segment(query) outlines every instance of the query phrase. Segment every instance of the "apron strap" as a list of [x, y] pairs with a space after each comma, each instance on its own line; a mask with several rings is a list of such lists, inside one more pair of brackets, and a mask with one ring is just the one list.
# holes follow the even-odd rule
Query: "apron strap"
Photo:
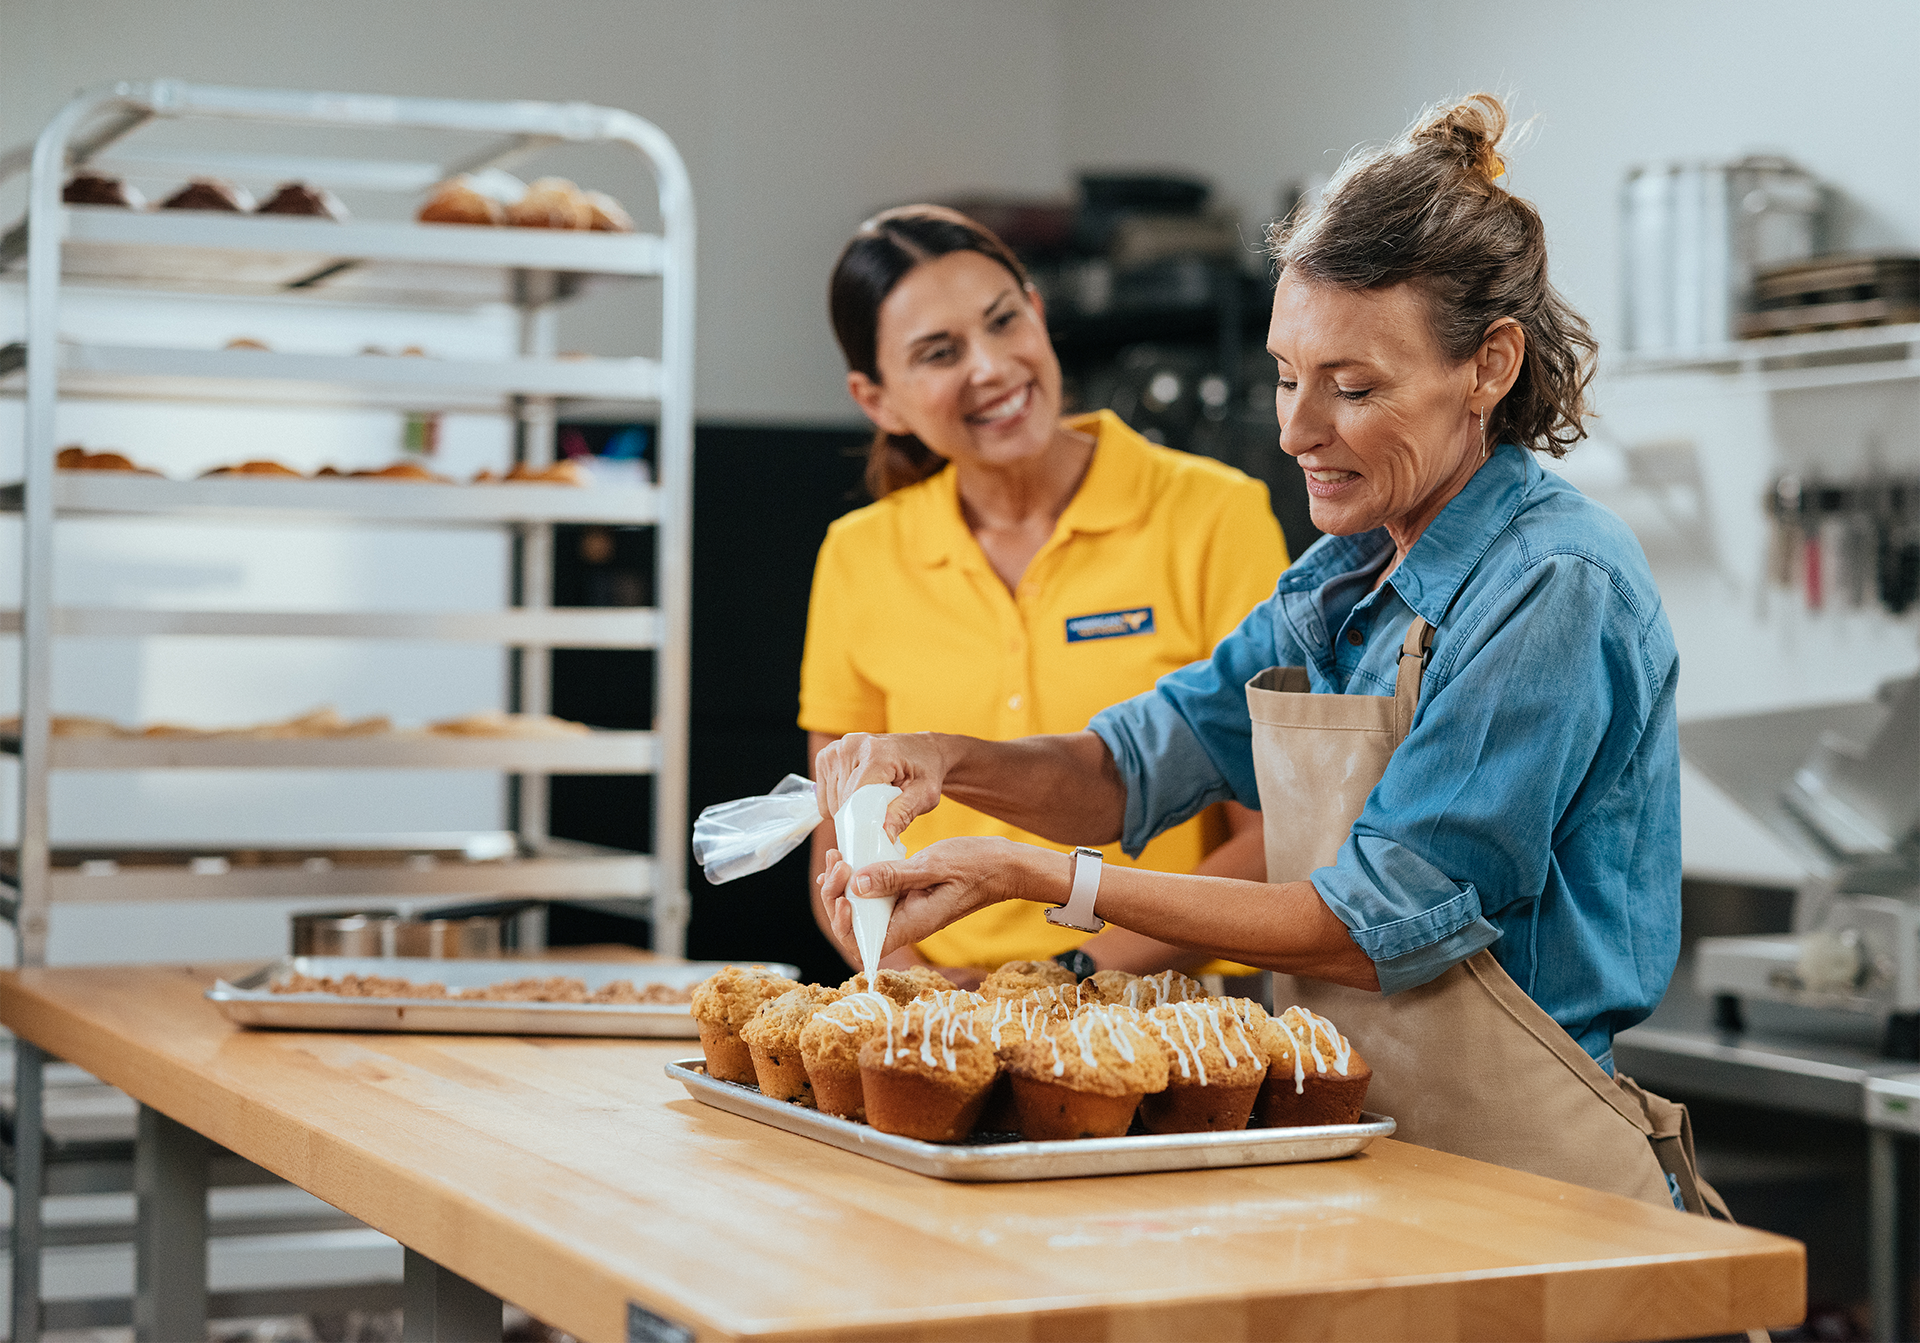
[[1410, 731], [1419, 699], [1422, 677], [1430, 655], [1435, 628], [1423, 617], [1416, 614], [1405, 639], [1398, 664], [1395, 697], [1396, 742], [1405, 740]]

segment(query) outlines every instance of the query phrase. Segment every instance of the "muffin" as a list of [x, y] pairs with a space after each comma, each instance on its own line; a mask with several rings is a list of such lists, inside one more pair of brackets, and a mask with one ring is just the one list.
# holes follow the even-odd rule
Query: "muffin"
[[1152, 975], [1135, 977], [1125, 985], [1116, 999], [1117, 1003], [1143, 1011], [1149, 1011], [1163, 1004], [1176, 1002], [1205, 1000], [1210, 996], [1199, 982], [1175, 970], [1168, 970]]
[[1072, 971], [1053, 961], [1016, 960], [1003, 964], [982, 982], [978, 991], [987, 998], [1018, 997], [1035, 989], [1076, 984], [1077, 980]]
[[1081, 983], [1083, 993], [1095, 996], [1102, 1002], [1117, 1003], [1123, 1001], [1127, 985], [1140, 977], [1132, 973], [1121, 970], [1102, 970], [1094, 973]]
[[312, 188], [301, 182], [295, 181], [281, 184], [273, 196], [256, 207], [253, 213], [319, 217], [341, 222], [347, 219], [347, 210], [332, 193], [322, 188]]
[[511, 226], [588, 231], [593, 226], [593, 205], [572, 181], [549, 176], [532, 182], [523, 197], [506, 207], [505, 222]]
[[1165, 1050], [1134, 1016], [1110, 1008], [1087, 1008], [1066, 1021], [1045, 1021], [1010, 1052], [1009, 1071], [1022, 1134], [1032, 1141], [1124, 1136], [1144, 1095], [1164, 1090], [1170, 1071]]
[[740, 1039], [740, 1032], [763, 1004], [799, 986], [790, 980], [763, 970], [728, 966], [696, 986], [689, 1007], [698, 1026], [709, 1077], [751, 1085], [757, 1080], [748, 1046]]
[[877, 972], [878, 983], [870, 986], [865, 973], [856, 973], [839, 987], [846, 993], [865, 993], [871, 989], [885, 995], [903, 1006], [929, 993], [952, 991], [955, 985], [930, 967], [913, 966], [904, 970], [882, 969]]
[[858, 1056], [867, 1122], [880, 1131], [932, 1142], [960, 1142], [972, 1131], [1000, 1068], [993, 1050], [976, 1029], [973, 1014], [956, 1003], [928, 999], [913, 1003], [862, 1046]]
[[1047, 1021], [1066, 1021], [1073, 1013], [1059, 998], [1058, 986], [1054, 986], [1051, 997], [1042, 991], [1011, 998], [983, 998], [975, 1013], [976, 1029], [994, 1049], [1001, 1068], [979, 1122], [981, 1128], [992, 1132], [1009, 1133], [1018, 1132], [1020, 1127], [1010, 1074], [1006, 1070], [1015, 1048], [1026, 1041], [1035, 1029]]
[[1151, 1133], [1199, 1132], [1244, 1129], [1267, 1071], [1267, 1058], [1234, 1011], [1221, 1001], [1163, 1003], [1147, 1015], [1148, 1025], [1168, 1052], [1169, 1078], [1166, 1090], [1143, 1097], [1139, 1113], [1142, 1126]]
[[188, 183], [162, 202], [160, 209], [248, 213], [254, 208], [251, 195], [243, 188], [222, 180], [210, 178], [198, 178]]
[[585, 192], [585, 198], [591, 212], [591, 230], [603, 232], [631, 233], [636, 231], [636, 226], [630, 215], [618, 201], [606, 193], [596, 190]]
[[1257, 1042], [1269, 1056], [1269, 1068], [1253, 1107], [1256, 1123], [1263, 1126], [1306, 1126], [1358, 1123], [1371, 1076], [1370, 1068], [1329, 1020], [1296, 1005], [1263, 1023]]
[[904, 1009], [883, 993], [855, 991], [816, 1011], [803, 1027], [800, 1036], [801, 1055], [817, 1108], [826, 1113], [858, 1121], [866, 1118], [859, 1062], [860, 1049], [871, 1039], [884, 1033]]
[[145, 200], [140, 192], [120, 179], [90, 172], [81, 172], [72, 177], [63, 187], [62, 202], [68, 204], [107, 205], [138, 210], [144, 208]]
[[802, 985], [763, 1003], [757, 1013], [740, 1029], [740, 1039], [746, 1044], [760, 1092], [770, 1098], [815, 1108], [812, 1086], [806, 1073], [799, 1045], [800, 1033], [815, 1012], [842, 997], [840, 990], [814, 985]]
[[499, 202], [475, 189], [468, 177], [460, 176], [441, 183], [418, 213], [417, 218], [422, 222], [486, 225], [499, 225], [505, 222], [505, 209]]

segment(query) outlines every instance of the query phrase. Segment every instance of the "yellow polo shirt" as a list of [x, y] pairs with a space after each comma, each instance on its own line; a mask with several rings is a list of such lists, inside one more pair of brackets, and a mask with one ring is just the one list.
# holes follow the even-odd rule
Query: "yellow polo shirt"
[[[1068, 427], [1096, 435], [1096, 449], [1083, 483], [1012, 594], [996, 575], [964, 521], [951, 468], [836, 520], [820, 550], [813, 581], [801, 683], [799, 726], [822, 734], [940, 731], [997, 740], [1082, 730], [1099, 710], [1150, 689], [1158, 677], [1206, 656], [1273, 589], [1288, 557], [1264, 484], [1214, 460], [1152, 445], [1108, 410], [1067, 420]], [[1050, 957], [1084, 942], [1086, 935], [1047, 924], [1038, 905], [1008, 901], [962, 919], [918, 945], [934, 964], [991, 967], [1010, 959]], [[1171, 872], [1188, 872], [1226, 836], [1224, 821], [1213, 809], [1155, 838], [1135, 865], [1113, 844], [1103, 850], [1105, 861]], [[1065, 849], [949, 799], [913, 822], [902, 838], [910, 852], [955, 835], [993, 835]]]

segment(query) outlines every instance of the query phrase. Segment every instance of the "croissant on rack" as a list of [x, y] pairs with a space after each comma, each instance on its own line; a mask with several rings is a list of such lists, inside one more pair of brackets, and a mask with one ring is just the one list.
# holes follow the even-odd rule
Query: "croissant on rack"
[[161, 476], [160, 472], [140, 466], [123, 454], [111, 450], [91, 452], [79, 445], [70, 445], [60, 449], [56, 456], [56, 468], [60, 470], [108, 471], [127, 472], [151, 476]]

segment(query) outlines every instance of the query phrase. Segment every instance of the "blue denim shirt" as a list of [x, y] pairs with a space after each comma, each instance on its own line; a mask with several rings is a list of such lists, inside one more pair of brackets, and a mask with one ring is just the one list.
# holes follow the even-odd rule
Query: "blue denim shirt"
[[1276, 590], [1214, 652], [1092, 720], [1128, 784], [1123, 846], [1134, 854], [1155, 834], [1224, 798], [1258, 808], [1245, 682], [1274, 665], [1305, 666], [1314, 693], [1393, 694], [1399, 649], [1416, 612], [1437, 628], [1416, 718], [1333, 863], [1311, 875], [1317, 890], [1375, 963], [1384, 993], [1415, 987], [1486, 946], [1523, 990], [1609, 1069], [1613, 1034], [1647, 1017], [1667, 988], [1680, 944], [1680, 848], [1675, 643], [1642, 552], [1626, 526], [1514, 446], [1502, 446], [1434, 520], [1384, 586], [1372, 586], [1394, 550], [1385, 530], [1319, 540], [1281, 577]]

